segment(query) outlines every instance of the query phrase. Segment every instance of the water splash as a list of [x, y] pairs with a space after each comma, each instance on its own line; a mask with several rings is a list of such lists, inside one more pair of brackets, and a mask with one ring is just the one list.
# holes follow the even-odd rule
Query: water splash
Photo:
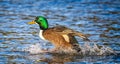
[[[87, 55], [106, 55], [115, 54], [114, 49], [113, 51], [110, 47], [102, 45], [101, 46], [95, 43], [92, 43], [86, 42], [81, 46], [80, 44], [81, 51], [78, 53], [76, 54]], [[49, 50], [48, 49], [47, 47], [46, 49], [42, 47], [40, 43], [36, 43], [36, 44], [31, 45], [23, 50], [26, 51], [30, 52], [30, 54], [34, 54], [45, 53], [44, 49], [45, 50]]]
[[32, 45], [31, 45], [24, 49], [24, 51], [26, 51], [30, 53], [31, 54], [37, 54], [42, 53], [42, 49], [39, 43], [37, 43]]
[[94, 45], [90, 45], [92, 44], [88, 42], [85, 42], [85, 43], [81, 48], [82, 51], [80, 52], [84, 55], [106, 55], [115, 54], [114, 50], [111, 48], [107, 46], [101, 45], [101, 46], [95, 43], [91, 43]]

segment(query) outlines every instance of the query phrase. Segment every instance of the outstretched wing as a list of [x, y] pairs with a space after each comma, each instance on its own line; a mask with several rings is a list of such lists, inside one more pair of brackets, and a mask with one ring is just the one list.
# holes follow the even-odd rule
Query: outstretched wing
[[75, 31], [69, 28], [62, 26], [57, 26], [54, 28], [52, 28], [53, 30], [62, 35], [66, 35], [67, 34], [73, 36], [78, 36], [82, 38], [84, 38], [82, 39], [86, 41], [90, 41], [86, 36], [86, 35], [81, 33], [77, 31]]

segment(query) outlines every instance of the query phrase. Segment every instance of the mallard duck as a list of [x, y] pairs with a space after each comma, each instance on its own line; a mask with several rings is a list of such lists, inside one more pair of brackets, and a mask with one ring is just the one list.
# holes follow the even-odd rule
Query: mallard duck
[[82, 51], [81, 50], [81, 49], [78, 42], [75, 37], [76, 36], [78, 36], [84, 39], [85, 40], [89, 41], [90, 40], [86, 37], [87, 36], [77, 31], [75, 31], [71, 29], [64, 26], [57, 26], [50, 28], [49, 27], [48, 22], [46, 18], [42, 16], [38, 16], [32, 21], [27, 23], [30, 24], [38, 24], [40, 28], [40, 30], [39, 35], [41, 39], [50, 41], [54, 46], [54, 48], [46, 51], [49, 52], [53, 52], [62, 53], [60, 52], [64, 53], [62, 52], [67, 53], [71, 53], [69, 52], [74, 53]]

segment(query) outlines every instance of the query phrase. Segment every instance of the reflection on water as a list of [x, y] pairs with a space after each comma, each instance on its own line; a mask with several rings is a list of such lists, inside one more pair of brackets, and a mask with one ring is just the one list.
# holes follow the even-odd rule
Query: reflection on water
[[99, 63], [97, 64], [101, 63], [100, 64], [108, 63], [108, 64], [112, 62], [111, 61], [111, 60], [115, 61], [113, 62], [112, 63], [115, 64], [113, 63], [116, 62], [116, 64], [118, 60], [117, 56], [80, 56], [78, 55], [74, 56], [70, 55], [72, 56], [68, 55], [63, 55], [55, 54], [50, 56], [52, 56], [52, 58], [48, 56], [46, 56], [46, 58], [39, 55], [31, 55], [28, 57], [27, 55], [28, 58], [32, 58], [33, 59], [34, 57], [34, 61], [32, 62], [37, 63], [45, 63], [52, 64], [56, 63], [61, 64], [75, 64], [73, 63], [78, 64], [85, 64], [88, 63], [86, 64], [93, 63]]
[[[36, 25], [27, 25], [27, 21], [28, 22], [35, 18], [35, 16], [42, 15], [40, 16], [44, 16], [48, 19], [50, 27], [57, 25], [57, 24], [66, 26], [76, 30], [85, 34], [89, 37], [90, 40], [100, 45], [106, 45], [110, 47], [115, 50], [119, 51], [120, 49], [120, 23], [120, 7], [119, 0], [114, 0], [116, 1], [110, 0], [101, 1], [93, 0], [67, 0], [63, 1], [59, 0], [58, 1], [54, 0], [30, 0], [32, 1], [26, 0], [1, 0], [0, 3], [0, 64], [11, 63], [23, 63], [27, 64], [34, 63], [53, 63], [53, 62], [70, 64], [71, 63], [110, 63], [110, 62], [114, 64], [114, 63], [118, 63], [120, 62], [119, 58], [120, 60], [119, 56], [104, 56], [100, 57], [96, 56], [92, 57], [86, 56], [88, 57], [74, 56], [68, 56], [60, 55], [60, 56], [48, 54], [29, 55], [29, 53], [23, 52], [22, 53], [23, 49], [27, 47], [37, 43], [41, 43], [43, 47], [48, 48], [46, 47], [50, 47], [51, 49], [51, 44], [47, 43], [46, 42], [38, 38], [39, 27]], [[82, 45], [84, 43], [81, 38], [77, 38], [80, 44]]]

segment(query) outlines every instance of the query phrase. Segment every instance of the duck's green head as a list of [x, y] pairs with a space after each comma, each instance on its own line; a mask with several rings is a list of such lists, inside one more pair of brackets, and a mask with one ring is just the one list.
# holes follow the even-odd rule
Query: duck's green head
[[40, 27], [40, 29], [44, 30], [48, 29], [48, 23], [46, 18], [42, 16], [38, 16], [35, 18], [36, 19], [30, 22], [27, 23], [30, 24], [36, 24], [37, 23]]

